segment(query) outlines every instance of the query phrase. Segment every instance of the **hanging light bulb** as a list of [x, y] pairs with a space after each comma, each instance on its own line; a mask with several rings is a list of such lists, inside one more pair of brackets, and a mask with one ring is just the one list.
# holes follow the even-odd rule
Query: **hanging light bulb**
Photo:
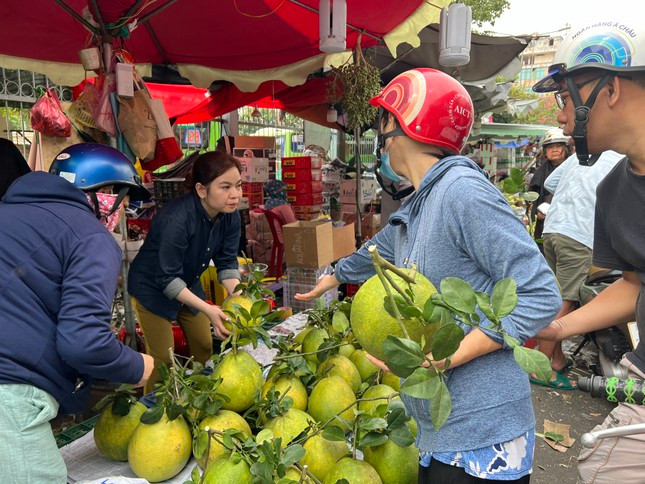
[[331, 53], [339, 53], [345, 51], [346, 47], [347, 11], [346, 0], [320, 0], [319, 5], [319, 28], [320, 38], [319, 47], [322, 52]]
[[251, 114], [251, 115], [253, 118], [258, 119], [262, 117], [262, 115], [257, 106], [257, 103], [254, 107], [254, 109]]
[[459, 67], [468, 64], [470, 60], [472, 9], [464, 4], [460, 3], [453, 3], [448, 8], [442, 8], [440, 22], [440, 41], [439, 64], [446, 67]]

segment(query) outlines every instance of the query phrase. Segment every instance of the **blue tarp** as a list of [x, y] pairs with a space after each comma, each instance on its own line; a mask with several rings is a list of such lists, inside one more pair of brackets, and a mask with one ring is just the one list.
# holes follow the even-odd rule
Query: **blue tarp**
[[519, 148], [529, 144], [530, 140], [527, 138], [523, 138], [519, 143], [516, 141], [512, 141], [505, 143], [498, 142], [494, 142], [495, 147], [498, 148]]

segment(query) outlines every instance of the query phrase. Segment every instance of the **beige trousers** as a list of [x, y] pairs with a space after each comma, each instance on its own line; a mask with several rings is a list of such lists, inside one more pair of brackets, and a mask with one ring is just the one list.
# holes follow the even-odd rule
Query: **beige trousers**
[[[159, 366], [163, 363], [170, 367], [170, 359], [169, 348], [174, 348], [174, 340], [172, 328], [172, 322], [148, 310], [132, 297], [133, 307], [144, 336], [146, 347], [146, 353], [152, 356], [155, 362], [154, 370], [144, 389], [145, 393], [151, 392], [154, 388], [154, 384], [159, 378]], [[176, 321], [181, 328], [186, 339], [190, 355], [198, 362], [204, 364], [213, 355], [213, 348], [211, 327], [209, 319], [200, 312], [193, 314], [186, 306], [182, 306]]]

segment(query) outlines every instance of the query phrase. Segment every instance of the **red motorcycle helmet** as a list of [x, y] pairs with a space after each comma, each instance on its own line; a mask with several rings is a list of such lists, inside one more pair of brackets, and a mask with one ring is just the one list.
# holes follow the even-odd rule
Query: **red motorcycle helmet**
[[405, 72], [397, 76], [384, 88], [380, 94], [370, 99], [370, 104], [375, 107], [381, 107], [394, 115], [407, 136], [422, 143], [442, 147], [459, 154], [467, 141], [474, 119], [474, 110], [471, 98], [465, 88], [456, 80], [443, 72], [429, 68], [417, 68]]

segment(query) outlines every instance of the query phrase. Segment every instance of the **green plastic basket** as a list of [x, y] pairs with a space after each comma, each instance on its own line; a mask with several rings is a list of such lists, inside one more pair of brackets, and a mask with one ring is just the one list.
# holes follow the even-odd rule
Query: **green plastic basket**
[[55, 437], [58, 448], [60, 448], [80, 438], [93, 429], [98, 419], [99, 415], [93, 417], [65, 430], [57, 435]]

